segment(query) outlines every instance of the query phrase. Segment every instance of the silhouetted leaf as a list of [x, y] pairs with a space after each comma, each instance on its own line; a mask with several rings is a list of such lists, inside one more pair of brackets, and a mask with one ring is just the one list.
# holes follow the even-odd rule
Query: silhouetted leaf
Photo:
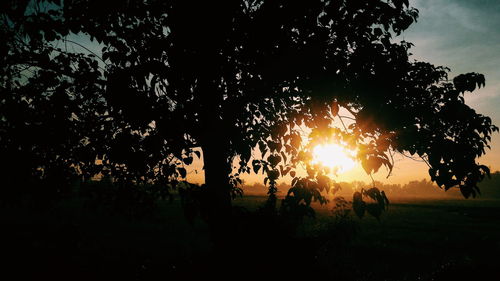
[[253, 170], [255, 174], [257, 174], [261, 167], [260, 162], [256, 160], [253, 160], [252, 163]]
[[334, 117], [338, 115], [339, 110], [339, 106], [337, 101], [335, 101], [332, 103], [331, 110], [332, 114]]
[[187, 173], [185, 168], [181, 167], [177, 168], [177, 170], [182, 178], [186, 178]]
[[201, 154], [200, 151], [194, 151], [194, 152], [199, 159], [201, 158]]
[[366, 208], [366, 204], [362, 199], [362, 194], [359, 192], [354, 192], [353, 197], [353, 201], [352, 206], [353, 204], [353, 209], [356, 215], [360, 218], [362, 218], [364, 215]]
[[193, 161], [193, 157], [189, 156], [184, 158], [183, 157], [183, 161], [186, 165], [190, 165]]

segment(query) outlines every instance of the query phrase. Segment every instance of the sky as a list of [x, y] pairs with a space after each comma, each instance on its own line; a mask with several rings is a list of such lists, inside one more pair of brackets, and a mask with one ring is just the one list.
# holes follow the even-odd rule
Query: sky
[[[494, 124], [500, 127], [500, 1], [496, 0], [412, 0], [409, 4], [419, 10], [419, 19], [409, 29], [394, 40], [398, 41], [403, 40], [411, 42], [415, 45], [410, 51], [413, 55], [411, 59], [430, 62], [435, 65], [448, 66], [451, 70], [450, 79], [462, 73], [475, 72], [484, 74], [486, 78], [486, 87], [464, 95], [466, 103], [478, 112], [491, 117]], [[428, 168], [425, 163], [415, 161], [399, 155], [395, 159], [395, 166], [389, 178], [388, 171], [383, 169], [373, 175], [374, 180], [390, 183], [403, 183], [424, 178], [429, 179]], [[492, 136], [491, 150], [486, 152], [486, 156], [480, 157], [479, 162], [488, 166], [494, 171], [500, 169], [500, 134], [496, 133]], [[367, 182], [372, 181], [358, 164], [354, 169], [338, 176], [338, 180], [343, 181], [361, 180]], [[247, 181], [255, 181], [256, 177], [250, 176]]]
[[[448, 66], [451, 70], [450, 79], [461, 73], [476, 72], [484, 74], [486, 78], [486, 87], [464, 95], [466, 103], [478, 112], [491, 117], [495, 125], [500, 126], [500, 96], [500, 1], [496, 0], [411, 0], [409, 4], [419, 10], [419, 19], [409, 29], [393, 40], [398, 41], [403, 40], [411, 42], [415, 45], [410, 51], [413, 55], [411, 59], [429, 62], [437, 65]], [[400, 156], [395, 156], [395, 166], [391, 175], [387, 178], [388, 172], [383, 169], [372, 177], [376, 180], [391, 183], [405, 183], [411, 180], [429, 179], [428, 168], [425, 163], [419, 162]], [[480, 163], [488, 166], [494, 171], [500, 169], [500, 134], [494, 133], [491, 144], [492, 149], [479, 159]], [[354, 169], [340, 175], [337, 180], [344, 181], [361, 180], [369, 183], [371, 179], [358, 164]], [[203, 182], [203, 172], [201, 168], [201, 161], [197, 161], [189, 170], [189, 179], [199, 182]], [[242, 177], [248, 183], [262, 181], [262, 177], [251, 175]], [[98, 45], [82, 43], [90, 48], [95, 48], [96, 53], [100, 52]], [[74, 41], [81, 41], [83, 37], [76, 35]]]
[[[411, 50], [414, 59], [430, 62], [436, 65], [448, 66], [451, 70], [450, 79], [461, 73], [476, 72], [484, 74], [486, 78], [486, 87], [464, 95], [466, 103], [478, 112], [491, 117], [494, 124], [500, 127], [500, 1], [494, 0], [414, 0], [409, 3], [419, 10], [419, 20], [399, 37], [403, 40], [416, 44]], [[491, 150], [479, 159], [480, 163], [490, 166], [492, 170], [500, 170], [500, 135], [495, 133], [492, 139]], [[420, 171], [420, 165], [416, 165], [413, 173], [417, 178]], [[429, 177], [425, 174], [421, 176]]]

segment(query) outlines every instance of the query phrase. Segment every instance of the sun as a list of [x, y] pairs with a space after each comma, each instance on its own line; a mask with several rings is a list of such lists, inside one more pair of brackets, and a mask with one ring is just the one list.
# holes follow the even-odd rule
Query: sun
[[320, 164], [330, 168], [337, 173], [344, 173], [354, 168], [356, 164], [354, 160], [356, 153], [338, 144], [329, 143], [331, 144], [318, 145], [314, 147], [313, 152], [313, 158], [312, 163], [315, 164], [319, 163]]

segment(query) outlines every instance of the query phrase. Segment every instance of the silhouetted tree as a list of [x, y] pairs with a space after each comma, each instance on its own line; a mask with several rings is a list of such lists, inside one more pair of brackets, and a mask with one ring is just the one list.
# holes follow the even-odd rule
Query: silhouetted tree
[[[484, 76], [476, 73], [460, 75], [449, 81], [447, 68], [409, 60], [410, 43], [391, 40], [392, 36], [402, 32], [417, 19], [418, 12], [404, 0], [350, 1], [217, 1], [173, 1], [133, 0], [110, 4], [95, 0], [67, 0], [63, 4], [58, 1], [8, 1], [3, 3], [2, 30], [8, 40], [2, 44], [2, 149], [10, 151], [35, 133], [34, 128], [28, 127], [14, 140], [10, 132], [24, 126], [11, 124], [25, 115], [32, 124], [36, 118], [22, 114], [11, 103], [39, 112], [47, 111], [55, 122], [70, 122], [38, 131], [37, 136], [57, 131], [54, 142], [39, 149], [45, 158], [31, 164], [31, 174], [54, 159], [79, 167], [94, 167], [95, 157], [103, 160], [102, 168], [109, 169], [114, 177], [128, 180], [173, 183], [187, 174], [182, 165], [192, 163], [198, 146], [202, 149], [210, 217], [219, 228], [230, 212], [232, 185], [241, 173], [264, 171], [270, 187], [271, 205], [275, 201], [276, 179], [289, 173], [295, 178], [283, 206], [301, 206], [307, 209], [313, 200], [325, 201], [320, 192], [335, 187], [324, 168], [309, 163], [311, 149], [315, 144], [335, 139], [356, 150], [367, 173], [377, 172], [383, 164], [391, 170], [393, 164], [388, 150], [406, 152], [423, 158], [429, 165], [430, 178], [445, 189], [458, 186], [466, 197], [477, 192], [477, 182], [490, 172], [487, 167], [476, 163], [476, 158], [484, 153], [493, 131], [497, 130], [488, 117], [478, 114], [464, 102], [463, 93], [484, 85]], [[67, 35], [87, 36], [103, 49], [98, 56], [68, 52], [59, 46], [69, 43]], [[355, 121], [336, 128], [331, 125], [334, 119], [344, 120], [339, 109], [347, 110]], [[29, 145], [19, 149], [19, 153], [31, 156], [39, 139], [29, 139]], [[312, 129], [309, 143], [303, 146], [299, 131], [304, 125]], [[300, 179], [294, 171], [299, 162], [306, 163], [308, 176]], [[17, 85], [24, 66], [35, 72]], [[58, 105], [55, 100], [64, 100], [61, 118], [50, 108]], [[63, 152], [51, 154], [55, 144], [65, 141]], [[66, 132], [74, 124], [90, 129]], [[77, 157], [70, 152], [80, 147], [87, 150]], [[45, 9], [35, 9], [28, 3], [45, 3]], [[254, 147], [262, 154], [262, 158], [252, 157]], [[44, 116], [39, 124], [52, 124]], [[233, 170], [234, 158], [240, 160]], [[26, 103], [26, 95], [34, 96]], [[67, 102], [75, 107], [64, 107]], [[96, 114], [87, 114], [96, 108]], [[46, 103], [36, 103], [43, 98]]]
[[72, 181], [82, 175], [89, 177], [99, 172], [94, 165], [99, 146], [98, 132], [105, 129], [100, 121], [105, 115], [105, 102], [102, 98], [102, 74], [98, 70], [98, 65], [93, 58], [82, 54], [69, 52], [54, 43], [56, 28], [62, 21], [55, 18], [57, 13], [51, 9], [43, 13], [36, 4], [42, 1], [5, 1], [1, 4], [0, 15], [0, 58], [1, 62], [0, 77], [0, 172], [2, 183], [2, 200], [13, 201], [17, 195], [19, 200], [26, 200], [26, 194], [34, 195], [35, 199], [52, 200], [66, 193]]

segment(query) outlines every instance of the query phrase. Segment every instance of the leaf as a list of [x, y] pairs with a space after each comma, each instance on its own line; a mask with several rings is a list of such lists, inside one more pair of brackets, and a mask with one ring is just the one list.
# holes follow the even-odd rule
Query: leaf
[[475, 90], [476, 86], [480, 88], [485, 86], [485, 78], [483, 74], [475, 73], [468, 73], [464, 74], [461, 74], [453, 78], [453, 83], [455, 87], [459, 92], [463, 92], [467, 91], [471, 92]]
[[378, 204], [372, 203], [366, 205], [366, 210], [367, 212], [378, 220], [380, 220], [380, 217], [382, 213], [382, 207]]
[[386, 207], [387, 209], [387, 207], [390, 203], [390, 202], [384, 191], [381, 191], [381, 195], [383, 199], [384, 203], [384, 204]]
[[386, 166], [389, 171], [387, 176], [388, 178], [391, 174], [393, 169], [393, 165], [389, 160], [385, 158], [381, 158], [382, 163]]
[[324, 175], [318, 175], [316, 178], [319, 188], [322, 192], [323, 189], [329, 188], [331, 180], [330, 179], [330, 178]]
[[272, 167], [276, 167], [280, 162], [281, 161], [281, 157], [278, 155], [270, 155], [268, 158], [268, 160]]
[[297, 150], [300, 146], [302, 141], [302, 138], [297, 134], [293, 134], [291, 139], [291, 143], [292, 147], [296, 148]]
[[179, 173], [182, 178], [186, 178], [187, 173], [185, 168], [181, 167], [177, 168], [177, 169]]
[[379, 152], [383, 152], [387, 150], [389, 148], [390, 144], [388, 140], [387, 139], [379, 138], [377, 141], [377, 149]]
[[334, 186], [332, 190], [331, 189], [332, 194], [334, 194], [341, 190], [342, 189], [340, 184], [336, 183], [334, 183], [333, 186]]
[[361, 164], [363, 168], [367, 174], [371, 174], [373, 172], [377, 173], [379, 169], [383, 163], [384, 162], [382, 158], [374, 156], [371, 156], [366, 159], [363, 159]]
[[269, 180], [275, 180], [279, 178], [280, 174], [280, 172], [276, 169], [272, 169], [274, 170], [269, 170], [267, 173]]
[[194, 151], [194, 152], [199, 159], [201, 158], [201, 152], [199, 151]]
[[189, 156], [190, 157], [183, 158], [183, 162], [187, 165], [190, 165], [193, 161], [193, 157]]
[[362, 199], [362, 194], [358, 191], [353, 194], [353, 204], [352, 202], [353, 209], [356, 214], [359, 218], [362, 218], [364, 215], [366, 208], [366, 204]]
[[259, 149], [262, 155], [262, 157], [264, 157], [268, 150], [268, 146], [265, 142], [261, 140], [261, 141], [258, 142]]
[[378, 200], [380, 196], [380, 192], [378, 188], [374, 187], [371, 188], [367, 190], [363, 190], [363, 195], [367, 196], [375, 201], [379, 201]]
[[371, 168], [367, 159], [363, 159], [361, 162], [363, 168], [367, 174], [371, 174], [372, 170], [372, 168]]
[[283, 157], [283, 161], [286, 165], [287, 159], [287, 157], [284, 151], [281, 152], [282, 159]]
[[303, 194], [304, 198], [303, 196], [304, 201], [308, 207], [309, 206], [310, 206], [313, 197], [311, 192], [307, 191]]
[[387, 48], [390, 48], [391, 43], [389, 37], [390, 36], [385, 36], [383, 37], [382, 37], [381, 41], [383, 45]]
[[382, 158], [376, 157], [372, 157], [371, 160], [373, 167], [373, 169], [375, 173], [379, 170], [383, 163], [383, 162]]
[[282, 171], [282, 176], [285, 176], [289, 173], [292, 168], [290, 167], [288, 167]]
[[331, 112], [334, 117], [338, 115], [339, 110], [339, 106], [337, 101], [336, 100], [332, 103], [331, 108]]
[[459, 187], [462, 194], [466, 199], [468, 199], [472, 193], [472, 189], [466, 186], [461, 186]]
[[253, 160], [252, 163], [253, 170], [255, 174], [259, 174], [258, 173], [261, 167], [260, 162], [257, 160]]

